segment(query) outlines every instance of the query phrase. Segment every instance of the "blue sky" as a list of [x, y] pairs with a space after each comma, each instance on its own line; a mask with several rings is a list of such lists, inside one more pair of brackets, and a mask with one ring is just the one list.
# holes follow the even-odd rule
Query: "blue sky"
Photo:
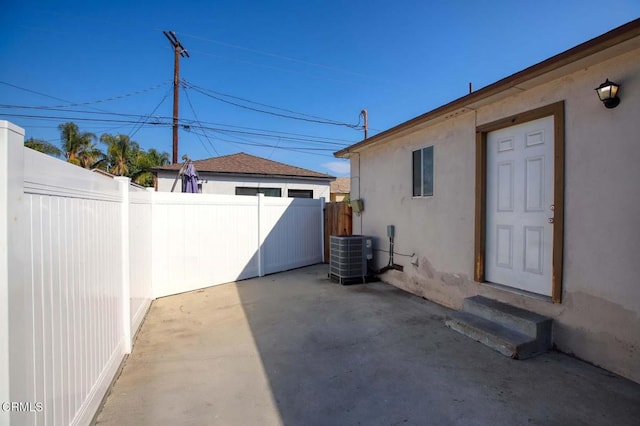
[[246, 1], [54, 1], [9, 0], [2, 3], [0, 49], [0, 117], [26, 128], [26, 136], [59, 143], [58, 124], [74, 120], [83, 131], [129, 135], [147, 149], [154, 148], [171, 153], [173, 51], [161, 30], [173, 30], [192, 56], [181, 61], [181, 76], [188, 84], [180, 92], [180, 153], [198, 159], [243, 152], [339, 176], [348, 175], [348, 162], [333, 158], [332, 152], [362, 139], [362, 131], [344, 125], [358, 125], [360, 110], [368, 109], [370, 136], [467, 94], [469, 81], [476, 90], [639, 17], [639, 0], [581, 1], [388, 1], [372, 0]]

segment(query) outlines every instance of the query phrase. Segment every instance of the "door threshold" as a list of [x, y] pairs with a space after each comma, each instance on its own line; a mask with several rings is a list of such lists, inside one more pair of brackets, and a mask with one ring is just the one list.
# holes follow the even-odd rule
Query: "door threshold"
[[479, 283], [493, 288], [520, 295], [548, 302], [553, 303], [552, 297], [520, 289], [501, 284], [486, 281]]

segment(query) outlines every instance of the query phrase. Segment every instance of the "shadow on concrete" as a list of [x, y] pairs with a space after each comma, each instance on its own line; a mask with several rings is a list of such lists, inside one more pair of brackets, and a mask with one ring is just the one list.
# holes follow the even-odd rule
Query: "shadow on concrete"
[[368, 424], [392, 425], [401, 424], [469, 425], [508, 424], [595, 424], [610, 425], [635, 424], [640, 416], [640, 385], [558, 353], [551, 353], [524, 361], [511, 360], [445, 327], [442, 321], [450, 311], [383, 283], [343, 286], [327, 280], [327, 265], [317, 266], [238, 283], [237, 290], [281, 423], [287, 425]]
[[323, 264], [199, 290], [155, 300], [142, 327], [133, 350], [96, 421], [101, 425], [209, 424], [214, 425], [404, 425], [636, 425], [640, 414], [640, 385], [555, 352], [523, 361], [514, 361], [443, 326], [443, 319], [450, 311], [380, 282], [344, 287], [327, 279], [328, 266]]

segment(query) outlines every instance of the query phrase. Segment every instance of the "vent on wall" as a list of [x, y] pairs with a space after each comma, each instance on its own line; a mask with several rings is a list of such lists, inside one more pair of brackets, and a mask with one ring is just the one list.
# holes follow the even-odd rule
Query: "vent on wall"
[[372, 259], [373, 250], [372, 243], [372, 238], [360, 235], [342, 236], [331, 235], [330, 240], [330, 278], [338, 280], [342, 285], [348, 281], [359, 280], [365, 282], [368, 271], [368, 260]]

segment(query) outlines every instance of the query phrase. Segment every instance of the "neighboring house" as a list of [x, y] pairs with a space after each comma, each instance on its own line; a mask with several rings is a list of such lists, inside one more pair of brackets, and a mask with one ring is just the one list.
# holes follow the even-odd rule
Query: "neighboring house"
[[350, 177], [338, 177], [335, 181], [331, 182], [330, 189], [330, 201], [337, 202], [344, 201], [350, 192]]
[[[553, 340], [558, 349], [640, 382], [640, 20], [636, 20], [336, 153], [336, 157], [350, 159], [352, 175], [351, 200], [363, 199], [365, 209], [354, 220], [353, 228], [376, 237], [379, 248], [387, 249], [387, 225], [395, 225], [395, 251], [413, 257], [396, 256], [395, 262], [404, 266], [404, 271], [391, 270], [381, 277], [389, 283], [452, 308], [461, 308], [464, 298], [479, 294], [554, 318]], [[620, 106], [606, 109], [594, 90], [607, 79], [620, 83]], [[376, 259], [378, 268], [388, 262], [385, 252]]]
[[[262, 192], [265, 196], [280, 197], [311, 198], [319, 198], [323, 197], [328, 200], [330, 196], [330, 184], [336, 177], [243, 153], [192, 161], [198, 174], [202, 193], [236, 195], [255, 195]], [[163, 192], [171, 192], [182, 164], [174, 164], [151, 169], [157, 178], [157, 190]], [[175, 186], [174, 192], [181, 192], [179, 181]]]

